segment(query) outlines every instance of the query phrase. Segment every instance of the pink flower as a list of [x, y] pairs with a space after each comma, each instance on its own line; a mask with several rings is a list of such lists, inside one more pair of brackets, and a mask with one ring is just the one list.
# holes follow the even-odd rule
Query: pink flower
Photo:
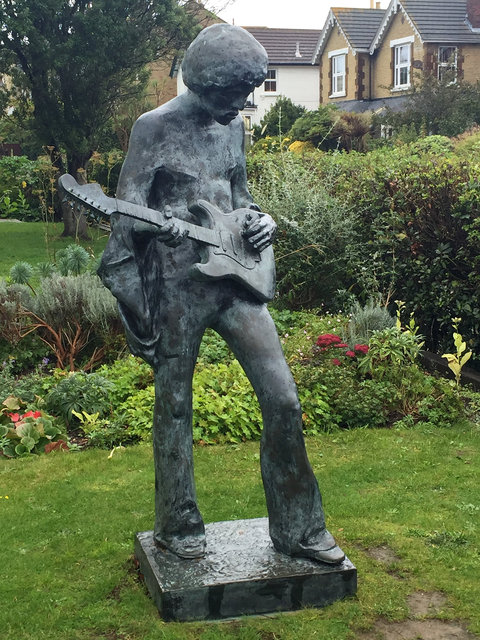
[[9, 416], [14, 423], [18, 422], [20, 419], [20, 415], [17, 413], [10, 413]]
[[359, 353], [366, 354], [369, 350], [369, 346], [365, 344], [356, 344], [354, 347], [354, 351]]
[[334, 358], [333, 360], [332, 358], [332, 363], [336, 366], [340, 366], [341, 364], [340, 360], [338, 358]]
[[345, 355], [351, 358], [357, 357], [356, 356], [356, 355], [353, 351], [349, 350], [345, 352]]

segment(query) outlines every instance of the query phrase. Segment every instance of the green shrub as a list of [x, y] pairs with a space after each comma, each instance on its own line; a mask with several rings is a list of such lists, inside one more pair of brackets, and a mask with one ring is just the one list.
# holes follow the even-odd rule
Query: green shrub
[[357, 300], [350, 309], [348, 324], [342, 336], [347, 343], [352, 346], [356, 344], [363, 343], [368, 344], [373, 332], [394, 326], [395, 324], [395, 319], [389, 312], [385, 305], [381, 305], [381, 299], [377, 298], [370, 298], [363, 307]]
[[130, 355], [125, 356], [127, 357], [119, 358], [109, 365], [103, 365], [98, 369], [98, 373], [108, 379], [113, 385], [110, 394], [111, 403], [115, 408], [123, 402], [127, 400], [138, 390], [144, 389], [153, 383], [153, 371], [150, 365], [149, 365], [139, 358]]
[[65, 375], [50, 391], [45, 398], [47, 410], [63, 419], [67, 425], [71, 425], [77, 421], [72, 411], [79, 413], [84, 411], [90, 414], [97, 412], [102, 416], [112, 412], [111, 394], [115, 386], [104, 377], [96, 373], [87, 374], [83, 372], [76, 372]]
[[6, 156], [0, 158], [0, 205], [0, 218], [15, 218], [24, 221], [35, 221], [45, 219], [40, 195], [43, 190], [43, 162], [31, 160], [24, 156]]
[[267, 137], [284, 136], [290, 129], [297, 119], [303, 115], [306, 111], [305, 107], [293, 103], [289, 98], [280, 95], [260, 121], [260, 125], [256, 125], [253, 129], [254, 133], [254, 139], [256, 140]]
[[194, 416], [193, 433], [195, 441], [214, 442], [240, 442], [245, 440], [258, 439], [261, 434], [262, 419], [258, 402], [250, 383], [238, 361], [234, 360], [227, 364], [208, 365], [196, 371], [193, 384], [193, 406]]
[[274, 156], [264, 154], [261, 174], [251, 185], [252, 194], [262, 209], [272, 214], [279, 226], [275, 245], [277, 274], [277, 289], [281, 303], [297, 308], [304, 306], [317, 307], [324, 305], [328, 309], [335, 309], [337, 291], [351, 287], [352, 274], [360, 270], [362, 239], [357, 233], [358, 221], [353, 207], [346, 206], [337, 198], [331, 195], [335, 181], [333, 173], [319, 180], [314, 161], [317, 154], [309, 160], [304, 160], [289, 152]]
[[288, 137], [292, 140], [305, 141], [311, 142], [315, 146], [325, 150], [337, 148], [338, 144], [337, 138], [334, 134], [335, 125], [339, 117], [336, 107], [331, 105], [322, 105], [316, 110], [307, 112], [295, 121], [288, 133]]
[[154, 385], [150, 385], [127, 396], [126, 400], [119, 405], [116, 413], [120, 416], [120, 420], [126, 425], [129, 435], [138, 437], [143, 440], [147, 440], [151, 439], [153, 420], [153, 414], [155, 399]]
[[80, 366], [88, 370], [105, 357], [109, 349], [114, 348], [117, 337], [124, 336], [115, 299], [97, 276], [89, 273], [84, 273], [77, 276], [61, 276], [57, 274], [42, 281], [40, 290], [36, 296], [30, 298], [27, 304], [27, 309], [31, 314], [31, 319], [40, 335], [54, 353], [59, 368], [67, 367], [71, 370]]
[[0, 453], [6, 457], [16, 457], [47, 452], [56, 449], [68, 449], [67, 437], [55, 423], [54, 418], [43, 411], [26, 411], [22, 408], [24, 404], [18, 398], [10, 396], [3, 402], [0, 411]]

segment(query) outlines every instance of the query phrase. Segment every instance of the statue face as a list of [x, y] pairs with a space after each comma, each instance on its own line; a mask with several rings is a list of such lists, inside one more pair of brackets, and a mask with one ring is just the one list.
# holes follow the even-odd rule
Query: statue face
[[214, 120], [223, 125], [226, 125], [232, 121], [245, 106], [248, 97], [254, 88], [254, 85], [242, 84], [234, 87], [222, 88], [210, 88], [199, 96], [202, 106]]

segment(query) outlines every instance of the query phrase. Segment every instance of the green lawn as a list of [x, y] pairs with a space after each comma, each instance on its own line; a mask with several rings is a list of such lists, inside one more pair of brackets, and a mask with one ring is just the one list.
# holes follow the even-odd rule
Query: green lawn
[[[55, 252], [76, 241], [72, 238], [66, 238], [61, 236], [63, 229], [63, 223], [43, 223], [39, 222], [19, 223], [5, 221], [0, 223], [0, 276], [7, 277], [11, 268], [17, 261], [26, 261], [33, 265], [44, 262], [55, 260]], [[91, 229], [92, 239], [89, 241], [82, 241], [81, 244], [91, 253], [98, 256], [104, 248], [106, 241], [106, 233], [97, 229]]]
[[[146, 444], [115, 452], [111, 459], [104, 450], [88, 450], [78, 453], [57, 453], [30, 459], [0, 460], [0, 516], [1, 528], [0, 635], [3, 640], [90, 640], [94, 638], [116, 640], [215, 640], [235, 638], [241, 640], [345, 640], [359, 637], [379, 619], [399, 622], [408, 618], [407, 595], [420, 591], [442, 592], [447, 599], [435, 616], [443, 620], [460, 620], [474, 633], [480, 633], [480, 483], [479, 426], [453, 430], [428, 428], [419, 424], [415, 428], [384, 430], [361, 429], [322, 435], [307, 441], [310, 456], [323, 491], [329, 528], [358, 569], [358, 596], [322, 609], [222, 623], [164, 623], [136, 578], [132, 557], [134, 532], [151, 528], [153, 519], [153, 473], [151, 447]], [[206, 521], [260, 517], [266, 515], [259, 471], [257, 442], [239, 445], [195, 448], [199, 502]], [[369, 551], [383, 545], [397, 556], [386, 564], [373, 558]]]

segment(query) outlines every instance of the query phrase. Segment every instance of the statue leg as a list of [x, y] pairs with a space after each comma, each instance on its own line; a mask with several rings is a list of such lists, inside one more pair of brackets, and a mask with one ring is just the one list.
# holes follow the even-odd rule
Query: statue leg
[[258, 397], [262, 412], [264, 426], [261, 443], [261, 468], [269, 518], [270, 535], [276, 549], [290, 555], [299, 555], [334, 564], [343, 561], [344, 555], [326, 529], [321, 497], [317, 482], [307, 456], [302, 429], [302, 414], [295, 383], [285, 359], [273, 321], [265, 305], [238, 300], [224, 312], [221, 319], [214, 328], [226, 339], [247, 374]]
[[205, 530], [201, 515], [197, 506], [193, 466], [192, 423], [192, 378], [196, 356], [196, 352], [194, 356], [177, 356], [161, 358], [155, 369], [155, 399], [153, 440], [155, 475], [155, 507], [156, 515], [154, 536], [156, 543], [172, 551], [180, 557], [191, 558], [204, 556], [205, 548]]

